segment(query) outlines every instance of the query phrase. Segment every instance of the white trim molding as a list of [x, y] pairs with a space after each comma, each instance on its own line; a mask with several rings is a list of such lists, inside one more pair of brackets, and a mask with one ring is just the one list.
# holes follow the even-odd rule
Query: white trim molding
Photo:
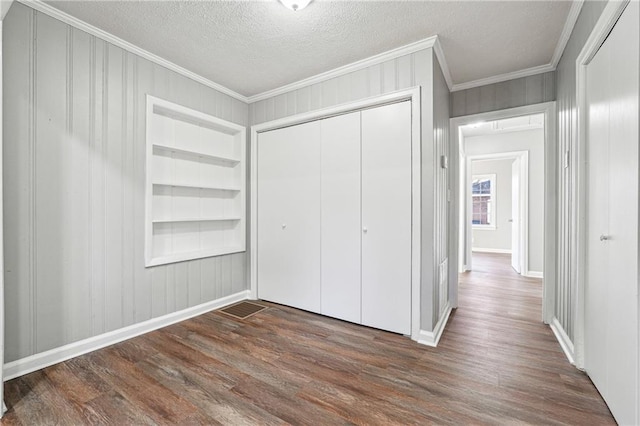
[[412, 205], [411, 209], [412, 225], [411, 245], [412, 249], [411, 296], [411, 338], [417, 341], [419, 337], [421, 318], [420, 314], [421, 276], [420, 264], [421, 260], [421, 151], [421, 87], [416, 87], [322, 109], [290, 116], [252, 126], [251, 131], [250, 154], [250, 194], [251, 198], [250, 227], [250, 298], [257, 299], [258, 280], [257, 276], [258, 268], [257, 254], [258, 240], [258, 219], [257, 215], [258, 205], [258, 182], [257, 178], [258, 162], [258, 134], [264, 132], [330, 117], [364, 109], [409, 100], [412, 105], [412, 161]]
[[433, 331], [420, 330], [417, 342], [421, 344], [433, 347], [437, 347], [437, 346], [442, 335], [451, 313], [452, 308], [449, 300], [445, 306], [444, 313], [436, 324]]
[[436, 35], [436, 39], [433, 45], [433, 49], [439, 63], [449, 90], [451, 91], [453, 87], [453, 83], [449, 67], [448, 66], [443, 49], [439, 40]]
[[551, 65], [556, 68], [560, 60], [572, 33], [582, 8], [585, 0], [573, 0], [562, 32], [557, 44], [551, 61]]
[[16, 0], [21, 3], [36, 10], [101, 39], [123, 49], [164, 67], [186, 77], [238, 100], [247, 103], [249, 98], [210, 80], [176, 64], [150, 52], [132, 44], [110, 33], [96, 27], [64, 12], [40, 0]]
[[538, 278], [543, 279], [544, 277], [544, 275], [542, 271], [525, 271], [523, 275], [526, 277], [534, 278]]
[[29, 373], [64, 361], [129, 339], [191, 318], [232, 304], [249, 298], [249, 292], [245, 290], [231, 295], [159, 317], [106, 333], [69, 344], [8, 363], [4, 365], [4, 381], [9, 380]]
[[549, 325], [554, 334], [558, 341], [565, 355], [571, 364], [575, 365], [574, 354], [574, 346], [569, 337], [566, 333], [564, 329], [556, 317], [554, 317]]
[[451, 78], [447, 64], [441, 47], [437, 35], [431, 37], [360, 60], [296, 82], [292, 83], [248, 97], [248, 102], [253, 103], [292, 91], [364, 69], [372, 66], [426, 49], [433, 48], [437, 56], [449, 88], [451, 90]]
[[[0, 19], [0, 272], [0, 362], [0, 366], [4, 365], [5, 323], [5, 317], [4, 308], [5, 304], [4, 281], [4, 245], [3, 226], [4, 222], [3, 215], [3, 126], [3, 105], [4, 101], [3, 94], [3, 49], [1, 48], [3, 41], [3, 21]], [[3, 369], [0, 367], [0, 419], [6, 410], [4, 402], [4, 388], [2, 385], [4, 381], [4, 376]], [[3, 17], [7, 10], [3, 10]]]
[[572, 169], [572, 189], [575, 195], [571, 202], [573, 209], [572, 219], [576, 226], [575, 238], [572, 242], [570, 250], [576, 259], [575, 268], [571, 271], [570, 280], [576, 283], [575, 305], [576, 309], [574, 330], [575, 360], [576, 367], [583, 369], [585, 365], [584, 356], [585, 347], [584, 343], [585, 323], [584, 298], [586, 279], [586, 244], [587, 235], [586, 218], [587, 202], [586, 147], [586, 123], [587, 119], [586, 88], [586, 71], [587, 67], [613, 28], [630, 0], [611, 0], [606, 5], [576, 60], [576, 121], [573, 144], [575, 148], [574, 152], [570, 153], [571, 158], [569, 163], [577, 165]]

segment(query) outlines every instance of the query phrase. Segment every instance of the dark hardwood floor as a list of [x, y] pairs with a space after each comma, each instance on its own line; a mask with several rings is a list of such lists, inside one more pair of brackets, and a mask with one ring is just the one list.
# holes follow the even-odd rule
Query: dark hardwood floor
[[474, 258], [476, 271], [461, 276], [459, 309], [453, 313], [437, 349], [419, 345], [404, 337], [274, 305], [242, 322], [216, 311], [10, 381], [5, 384], [8, 412], [1, 423], [30, 425], [49, 424], [181, 424], [385, 424], [614, 424], [613, 417], [587, 377], [568, 363], [550, 329], [541, 322], [541, 280], [521, 278], [510, 269], [507, 255], [479, 255]]

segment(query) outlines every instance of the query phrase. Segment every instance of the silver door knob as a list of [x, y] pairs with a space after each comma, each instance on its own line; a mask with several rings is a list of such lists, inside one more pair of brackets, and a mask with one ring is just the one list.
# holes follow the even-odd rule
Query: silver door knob
[[368, 231], [368, 230], [365, 226], [363, 229], [363, 233], [367, 233]]
[[610, 239], [610, 236], [606, 235], [600, 235], [599, 239], [601, 240], [599, 241], [606, 241]]
[[509, 219], [508, 221], [509, 223], [513, 223], [513, 219]]
[[282, 225], [281, 225], [283, 230], [286, 229], [287, 225], [283, 223]]

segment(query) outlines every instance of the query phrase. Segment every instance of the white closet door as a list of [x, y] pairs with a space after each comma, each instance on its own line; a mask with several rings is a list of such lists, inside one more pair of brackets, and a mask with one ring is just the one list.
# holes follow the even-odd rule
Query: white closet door
[[588, 171], [588, 230], [585, 341], [585, 366], [587, 372], [605, 400], [619, 424], [638, 424], [638, 367], [638, 175], [638, 123], [639, 63], [640, 59], [639, 6], [637, 2], [631, 2], [604, 43], [587, 68], [587, 96], [589, 107], [587, 145]]
[[607, 333], [607, 316], [608, 306], [606, 282], [609, 272], [608, 245], [599, 237], [609, 235], [609, 210], [608, 201], [610, 168], [609, 163], [609, 108], [608, 95], [609, 69], [608, 52], [601, 49], [589, 65], [587, 72], [587, 94], [589, 106], [588, 120], [587, 165], [588, 170], [587, 213], [588, 244], [586, 249], [588, 261], [586, 266], [588, 279], [585, 295], [585, 357], [586, 367], [593, 382], [602, 384], [601, 389], [606, 381], [607, 349], [605, 341]]
[[362, 111], [362, 291], [362, 324], [404, 334], [410, 334], [411, 318], [411, 108], [409, 101]]
[[262, 133], [258, 136], [258, 205], [252, 207], [258, 210], [258, 274], [257, 281], [259, 298], [314, 312], [320, 312], [320, 153], [320, 121]]
[[361, 287], [360, 266], [361, 262], [360, 247], [361, 242], [360, 169], [360, 111], [327, 119], [321, 121], [321, 173], [322, 177], [321, 202], [321, 218], [322, 228], [321, 233], [322, 257], [321, 261], [322, 289], [321, 312], [325, 315], [357, 323], [361, 322]]

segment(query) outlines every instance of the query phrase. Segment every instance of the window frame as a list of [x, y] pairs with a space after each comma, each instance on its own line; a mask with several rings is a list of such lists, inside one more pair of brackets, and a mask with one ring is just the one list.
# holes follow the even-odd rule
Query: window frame
[[[471, 200], [472, 229], [485, 230], [496, 230], [497, 192], [496, 188], [497, 176], [495, 173], [485, 174], [472, 174], [471, 179], [472, 187], [470, 188]], [[473, 182], [477, 180], [490, 180], [490, 189], [489, 200], [491, 208], [488, 214], [489, 224], [473, 224], [473, 215], [474, 197], [485, 196], [488, 194], [473, 194]]]

